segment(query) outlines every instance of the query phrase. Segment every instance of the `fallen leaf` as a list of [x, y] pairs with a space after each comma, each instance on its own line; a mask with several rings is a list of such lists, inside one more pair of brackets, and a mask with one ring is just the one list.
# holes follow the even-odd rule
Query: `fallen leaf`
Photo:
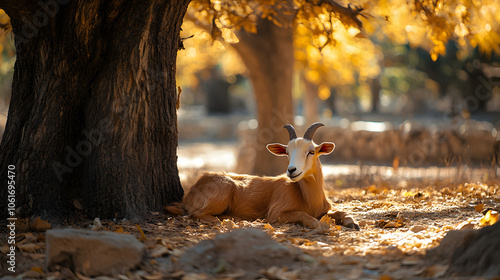
[[475, 206], [474, 205], [474, 209], [478, 212], [482, 212], [483, 208], [484, 210], [485, 205], [483, 204], [479, 204]]
[[21, 251], [29, 253], [33, 252], [38, 249], [40, 249], [40, 247], [39, 245], [30, 243], [31, 244], [24, 244], [18, 245], [18, 247]]
[[264, 229], [269, 230], [273, 232], [275, 230], [273, 226], [268, 223], [267, 222], [264, 226]]
[[44, 220], [43, 220], [39, 217], [34, 218], [29, 224], [29, 227], [34, 230], [37, 231], [46, 231], [51, 228], [51, 225], [48, 221]]
[[480, 221], [480, 226], [482, 227], [489, 226], [495, 224], [498, 220], [499, 213], [496, 211], [489, 210], [483, 217]]
[[30, 270], [38, 272], [39, 274], [43, 275], [43, 268], [41, 267], [31, 267]]
[[400, 156], [396, 155], [393, 160], [393, 167], [394, 171], [398, 171], [397, 170], [399, 166], [399, 157]]
[[474, 227], [474, 223], [473, 225], [472, 221], [464, 221], [460, 223], [456, 226], [455, 227], [456, 230], [473, 229]]
[[444, 276], [444, 275], [448, 269], [448, 266], [446, 265], [442, 265], [436, 264], [426, 268], [423, 274], [424, 277], [434, 278], [438, 278], [439, 277]]
[[425, 230], [428, 227], [421, 225], [415, 225], [411, 227], [410, 230], [411, 231], [415, 233]]
[[22, 275], [22, 279], [31, 278], [39, 278], [43, 276], [38, 272], [33, 270], [29, 270], [25, 272]]
[[401, 220], [395, 220], [389, 221], [383, 220], [379, 220], [377, 223], [377, 227], [384, 228], [398, 228], [404, 226], [404, 222]]
[[37, 241], [40, 242], [44, 243], [46, 241], [45, 236], [41, 233], [39, 233], [37, 237]]
[[116, 233], [125, 233], [124, 229], [122, 227], [118, 227], [119, 228], [114, 231]]
[[230, 229], [238, 228], [238, 227], [232, 220], [228, 219], [224, 219], [221, 223], [221, 225], [223, 228]]
[[79, 201], [75, 199], [73, 202], [74, 207], [80, 210], [83, 210], [83, 207]]
[[144, 233], [141, 227], [137, 224], [136, 225], [136, 226], [140, 233], [140, 237], [139, 240], [142, 241], [147, 241], [147, 238]]

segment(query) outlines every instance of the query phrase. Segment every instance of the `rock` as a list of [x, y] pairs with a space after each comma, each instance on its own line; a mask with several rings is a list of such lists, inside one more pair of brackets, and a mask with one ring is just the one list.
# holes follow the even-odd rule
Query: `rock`
[[[456, 250], [453, 250], [450, 267], [448, 273], [452, 275], [469, 276], [496, 276], [500, 275], [500, 246], [500, 223], [497, 222], [496, 224], [482, 228], [471, 235], [467, 236]], [[460, 232], [467, 231], [469, 230], [463, 230]]]
[[213, 240], [206, 240], [202, 241], [196, 246], [187, 250], [180, 258], [175, 267], [178, 270], [195, 273], [213, 273], [219, 271], [224, 271], [229, 272], [242, 269], [246, 271], [245, 279], [254, 279], [259, 277], [259, 270], [268, 268], [274, 266], [280, 267], [293, 265], [300, 254], [300, 250], [293, 248], [289, 248], [275, 241], [266, 233], [257, 229], [247, 228], [249, 229], [238, 229], [231, 232], [218, 235]]
[[46, 239], [47, 253], [47, 270], [55, 270], [57, 266], [69, 268], [74, 271], [89, 276], [111, 275], [124, 272], [137, 266], [141, 261], [144, 251], [144, 245], [131, 235], [102, 231], [95, 231], [71, 229], [63, 229], [59, 230], [51, 230], [47, 231]]
[[426, 229], [428, 227], [421, 225], [416, 225], [412, 226], [409, 230], [415, 233], [417, 233]]
[[102, 230], [104, 228], [100, 220], [100, 218], [95, 218], [92, 226], [92, 230], [95, 231]]
[[464, 230], [450, 230], [442, 240], [439, 246], [435, 248], [428, 251], [427, 256], [429, 259], [437, 261], [442, 261], [444, 260], [449, 261], [452, 255], [456, 249], [462, 245], [465, 241], [474, 237], [477, 233], [476, 231], [464, 229]]

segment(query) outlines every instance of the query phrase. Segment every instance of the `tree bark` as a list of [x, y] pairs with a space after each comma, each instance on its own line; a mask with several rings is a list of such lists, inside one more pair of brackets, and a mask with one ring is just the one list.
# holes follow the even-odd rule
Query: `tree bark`
[[[140, 218], [152, 211], [159, 211], [167, 203], [180, 200], [183, 195], [176, 164], [177, 130], [175, 69], [176, 55], [181, 43], [179, 33], [189, 0], [110, 1], [58, 0], [40, 1], [2, 1], [1, 6], [11, 18], [17, 54], [10, 107], [5, 133], [0, 147], [1, 183], [5, 183], [9, 164], [15, 166], [16, 206], [21, 208], [21, 216], [38, 215], [54, 219], [59, 219], [79, 208], [92, 217], [111, 218]], [[1, 204], [7, 201], [5, 192], [0, 193]]]
[[257, 34], [242, 32], [238, 35], [239, 43], [233, 45], [240, 55], [248, 70], [255, 95], [257, 106], [257, 114], [258, 126], [255, 138], [251, 140], [252, 147], [240, 154], [247, 160], [253, 160], [251, 173], [261, 175], [276, 175], [285, 172], [287, 164], [286, 158], [276, 157], [266, 150], [266, 145], [270, 143], [285, 143], [289, 142], [288, 133], [283, 128], [284, 124], [293, 124], [292, 82], [294, 61], [293, 48], [293, 29], [289, 26], [280, 27], [266, 19], [259, 19], [257, 26]]

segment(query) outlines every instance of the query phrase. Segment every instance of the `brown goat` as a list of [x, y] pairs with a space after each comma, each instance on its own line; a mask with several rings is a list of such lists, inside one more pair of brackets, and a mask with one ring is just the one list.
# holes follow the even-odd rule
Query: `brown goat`
[[327, 215], [335, 219], [336, 223], [359, 230], [358, 226], [354, 219], [344, 212], [331, 212], [332, 204], [325, 194], [322, 166], [318, 156], [330, 154], [335, 148], [335, 143], [327, 142], [317, 145], [312, 141], [312, 137], [317, 128], [324, 125], [316, 122], [309, 127], [303, 138], [297, 138], [293, 126], [285, 125], [291, 137], [288, 145], [276, 144], [266, 145], [269, 151], [278, 156], [288, 156], [290, 162], [286, 174], [274, 177], [263, 177], [225, 173], [217, 173], [209, 172], [202, 175], [183, 199], [183, 203], [174, 204], [166, 207], [166, 211], [177, 214], [186, 213], [193, 218], [209, 222], [220, 220], [215, 216], [226, 216], [250, 220], [265, 218], [271, 223], [300, 223], [307, 227], [314, 228], [319, 228], [323, 225], [318, 221], [322, 216]]

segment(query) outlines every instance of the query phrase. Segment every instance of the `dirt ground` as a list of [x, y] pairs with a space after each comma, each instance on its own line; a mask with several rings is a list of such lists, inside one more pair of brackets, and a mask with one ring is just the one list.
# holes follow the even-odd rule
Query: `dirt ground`
[[[326, 183], [327, 192], [336, 209], [351, 213], [359, 222], [362, 231], [356, 231], [332, 224], [328, 232], [320, 232], [297, 225], [271, 225], [264, 221], [241, 221], [225, 220], [215, 224], [205, 224], [183, 217], [175, 217], [153, 212], [150, 219], [137, 225], [127, 220], [101, 220], [102, 226], [96, 227], [93, 220], [74, 220], [54, 228], [72, 227], [123, 232], [135, 235], [146, 245], [147, 255], [138, 269], [112, 277], [102, 276], [95, 279], [247, 279], [250, 272], [243, 269], [232, 269], [221, 264], [203, 273], [197, 273], [179, 270], [176, 265], [187, 250], [202, 241], [239, 228], [255, 228], [263, 230], [279, 243], [290, 248], [298, 248], [302, 253], [297, 260], [280, 266], [262, 267], [256, 271], [259, 279], [425, 279], [446, 278], [447, 263], [429, 262], [425, 257], [427, 250], [437, 246], [448, 231], [456, 229], [480, 228], [486, 224], [485, 215], [490, 210], [500, 211], [500, 181], [491, 176], [491, 170], [485, 171], [480, 180], [447, 176], [440, 178], [429, 176], [404, 180], [401, 170], [392, 170], [394, 176], [364, 177], [357, 166], [353, 168], [355, 174], [335, 174], [335, 166], [327, 166]], [[90, 279], [66, 269], [49, 273], [45, 268], [45, 242], [43, 228], [32, 228], [26, 232], [18, 234], [18, 269], [16, 275], [4, 274], [5, 279]], [[193, 182], [202, 170], [228, 170], [234, 162], [234, 146], [229, 143], [222, 143], [216, 147], [209, 145], [181, 145], [179, 152], [179, 166], [181, 179], [186, 187]], [[0, 276], [6, 272], [4, 251], [6, 245], [2, 245], [1, 269]], [[385, 167], [383, 173], [393, 168]], [[460, 279], [471, 279], [456, 275]]]

